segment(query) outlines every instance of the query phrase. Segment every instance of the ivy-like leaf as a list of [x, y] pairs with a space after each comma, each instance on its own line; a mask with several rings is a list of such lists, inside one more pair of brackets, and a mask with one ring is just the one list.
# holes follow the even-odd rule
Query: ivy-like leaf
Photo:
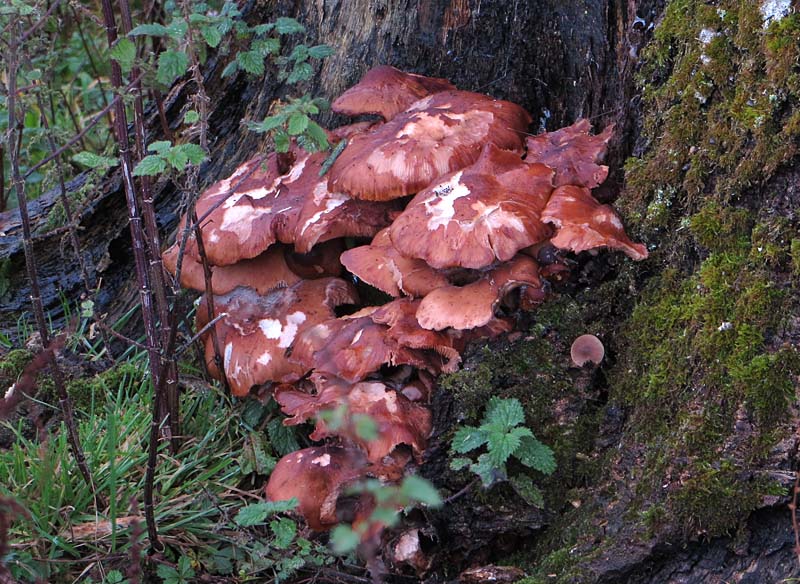
[[291, 544], [294, 539], [297, 532], [297, 525], [293, 520], [286, 518], [280, 518], [270, 522], [270, 526], [275, 538], [272, 543], [273, 546], [282, 550], [287, 549]]
[[241, 52], [237, 55], [237, 60], [240, 68], [250, 74], [259, 76], [264, 74], [265, 70], [264, 60], [264, 56], [257, 51], [247, 51]]
[[163, 173], [167, 168], [167, 163], [161, 156], [155, 155], [148, 155], [143, 158], [135, 168], [133, 172], [133, 176], [154, 176]]
[[519, 448], [514, 452], [514, 456], [525, 465], [546, 474], [552, 474], [556, 468], [556, 463], [553, 452], [549, 447], [542, 443], [532, 436], [526, 436], [521, 439]]
[[452, 441], [452, 451], [463, 454], [482, 446], [487, 440], [485, 433], [479, 428], [469, 426], [465, 426], [458, 429], [455, 434]]
[[132, 69], [136, 55], [136, 48], [134, 43], [129, 39], [124, 37], [119, 39], [110, 52], [111, 58], [118, 62], [123, 72], [128, 73]]
[[498, 424], [510, 430], [513, 427], [524, 423], [525, 420], [524, 411], [520, 402], [516, 398], [502, 399], [493, 396], [488, 403], [485, 415], [483, 420], [483, 424]]
[[305, 27], [296, 20], [297, 19], [286, 17], [279, 17], [275, 23], [275, 30], [280, 34], [292, 34], [305, 32]]
[[157, 81], [163, 85], [170, 85], [176, 78], [185, 74], [187, 70], [189, 61], [187, 54], [174, 50], [169, 50], [162, 52], [159, 56], [156, 77]]

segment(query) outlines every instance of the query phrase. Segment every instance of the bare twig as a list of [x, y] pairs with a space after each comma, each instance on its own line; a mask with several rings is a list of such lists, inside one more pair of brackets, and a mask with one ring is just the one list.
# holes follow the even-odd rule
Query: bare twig
[[[31, 299], [39, 333], [44, 347], [49, 346], [50, 338], [42, 301], [31, 234], [30, 218], [28, 213], [24, 179], [20, 171], [19, 156], [22, 133], [22, 127], [17, 121], [17, 88], [16, 83], [19, 67], [19, 40], [12, 38], [6, 52], [8, 92], [7, 102], [8, 118], [8, 139], [12, 178], [12, 184], [16, 194], [23, 230], [23, 243], [27, 274], [31, 285]], [[55, 357], [51, 354], [50, 359], [51, 372], [54, 384], [58, 393], [68, 434], [68, 439], [79, 470], [99, 505], [99, 498], [94, 487], [90, 470], [86, 461], [74, 421], [71, 401], [67, 392], [62, 374]]]
[[788, 506], [791, 514], [791, 519], [793, 528], [795, 544], [794, 551], [797, 557], [799, 564], [800, 562], [800, 526], [798, 523], [797, 511], [798, 505], [798, 498], [800, 495], [800, 469], [795, 474], [795, 480], [793, 488], [792, 499]]

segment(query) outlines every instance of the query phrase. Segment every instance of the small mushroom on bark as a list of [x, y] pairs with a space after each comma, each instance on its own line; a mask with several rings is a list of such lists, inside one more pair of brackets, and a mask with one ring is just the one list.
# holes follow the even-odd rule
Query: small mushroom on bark
[[571, 346], [571, 359], [576, 366], [582, 367], [588, 363], [597, 365], [603, 360], [605, 352], [603, 344], [595, 335], [586, 334], [577, 337]]
[[581, 119], [571, 126], [552, 132], [548, 132], [526, 138], [527, 149], [526, 162], [533, 163], [543, 163], [555, 171], [554, 183], [556, 187], [569, 184], [593, 189], [604, 182], [608, 175], [608, 167], [600, 164], [604, 159], [608, 144], [613, 134], [613, 124], [608, 126], [600, 135], [590, 135], [591, 124], [587, 119]]
[[508, 261], [521, 249], [545, 240], [551, 235], [552, 229], [540, 221], [540, 216], [551, 194], [553, 170], [541, 164], [526, 164], [515, 154], [488, 144], [475, 164], [444, 177], [418, 194], [390, 227], [390, 236], [395, 247], [406, 256], [422, 259], [435, 268], [463, 267], [470, 268], [483, 268], [497, 261]]
[[542, 215], [542, 221], [554, 224], [558, 229], [551, 242], [556, 247], [578, 252], [604, 247], [620, 250], [634, 260], [641, 260], [648, 257], [647, 248], [642, 244], [633, 243], [625, 233], [623, 224], [614, 210], [610, 205], [602, 205], [593, 198], [588, 188], [569, 185], [555, 189]]
[[379, 115], [387, 121], [409, 108], [415, 102], [435, 92], [457, 89], [445, 79], [427, 77], [401, 71], [393, 67], [384, 65], [376, 67], [367, 72], [357, 84], [346, 91], [332, 102], [332, 110], [337, 113], [352, 116], [367, 114]]
[[523, 143], [521, 136], [531, 121], [529, 114], [518, 105], [479, 94], [462, 91], [446, 91], [437, 93], [416, 102], [407, 110], [371, 132], [354, 136], [330, 170], [330, 186], [332, 190], [345, 192], [356, 198], [376, 201], [393, 199], [417, 192], [439, 177], [466, 167], [477, 160], [485, 144], [490, 143], [504, 149], [521, 152]]

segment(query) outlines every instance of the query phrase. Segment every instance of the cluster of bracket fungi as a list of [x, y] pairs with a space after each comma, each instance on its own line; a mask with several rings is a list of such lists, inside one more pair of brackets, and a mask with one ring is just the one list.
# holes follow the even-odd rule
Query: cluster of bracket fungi
[[[517, 104], [457, 89], [446, 80], [423, 77], [385, 66], [374, 68], [333, 103], [335, 113], [378, 116], [379, 121], [359, 122], [330, 131], [330, 142], [347, 144], [326, 173], [328, 153], [308, 153], [293, 146], [288, 154], [259, 155], [204, 192], [196, 204], [206, 258], [212, 266], [211, 301], [205, 295], [197, 310], [197, 327], [214, 322], [215, 336], [204, 333], [206, 361], [211, 375], [226, 379], [234, 396], [245, 396], [255, 387], [271, 392], [292, 425], [317, 419], [311, 439], [329, 442], [289, 454], [277, 463], [265, 491], [269, 500], [299, 499], [298, 509], [313, 530], [326, 530], [337, 523], [337, 500], [345, 487], [368, 476], [395, 482], [421, 457], [432, 428], [428, 402], [437, 375], [457, 370], [465, 346], [474, 339], [493, 337], [511, 331], [515, 323], [508, 315], [518, 309], [531, 310], [546, 299], [550, 280], [569, 270], [559, 254], [605, 247], [620, 250], [636, 261], [648, 256], [645, 246], [631, 242], [614, 210], [593, 198], [591, 191], [605, 180], [609, 171], [602, 163], [613, 128], [592, 136], [586, 119], [549, 134], [527, 135], [531, 116]], [[179, 280], [183, 286], [206, 292], [206, 283], [196, 240], [188, 239]], [[378, 439], [365, 440], [351, 421], [364, 413], [376, 423]], [[383, 304], [364, 306], [360, 301], [356, 283], [369, 292]], [[333, 424], [321, 413], [346, 406], [343, 423]], [[356, 505], [355, 520], [366, 521], [372, 505], [367, 499]], [[174, 274], [178, 255], [177, 244], [164, 253], [165, 264]]]

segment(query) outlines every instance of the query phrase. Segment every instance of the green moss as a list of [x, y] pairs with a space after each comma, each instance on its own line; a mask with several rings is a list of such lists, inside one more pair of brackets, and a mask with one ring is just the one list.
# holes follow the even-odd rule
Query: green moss
[[141, 364], [127, 361], [119, 363], [113, 367], [93, 377], [73, 379], [67, 383], [67, 393], [71, 398], [76, 409], [85, 411], [89, 411], [95, 403], [102, 403], [108, 393], [115, 393], [119, 390], [142, 378], [143, 374]]
[[16, 349], [10, 351], [0, 358], [0, 376], [12, 383], [16, 380], [33, 357], [32, 353], [25, 349]]
[[792, 274], [795, 279], [800, 279], [800, 238], [795, 238], [791, 240], [790, 249]]

